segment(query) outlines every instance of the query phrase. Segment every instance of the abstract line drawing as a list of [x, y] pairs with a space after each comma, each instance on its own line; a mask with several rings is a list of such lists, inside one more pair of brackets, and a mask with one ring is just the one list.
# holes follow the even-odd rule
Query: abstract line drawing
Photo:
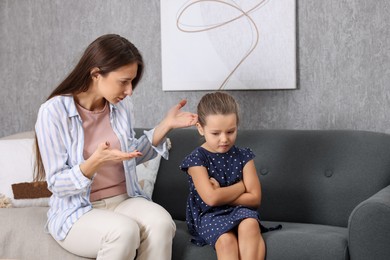
[[[242, 58], [239, 62], [232, 70], [222, 83], [218, 89], [222, 89], [229, 79], [237, 69], [244, 61], [253, 51], [256, 47], [258, 43], [259, 39], [259, 31], [256, 24], [250, 16], [250, 12], [255, 10], [268, 1], [261, 1], [252, 8], [247, 11], [242, 10], [239, 6], [223, 1], [213, 0], [200, 0], [198, 1], [190, 2], [181, 10], [177, 19], [177, 23], [176, 24], [178, 29], [183, 32], [191, 33], [202, 32], [212, 30], [220, 27], [232, 22], [245, 16], [248, 20], [253, 28], [255, 32], [255, 41], [251, 43], [248, 51]], [[235, 9], [239, 11], [239, 15], [228, 20], [215, 24], [205, 26], [202, 28], [197, 29], [196, 26], [191, 25], [187, 30], [185, 24], [182, 24], [180, 19], [184, 13], [186, 11], [193, 5], [201, 3], [202, 2], [213, 2], [222, 4]]]
[[161, 0], [162, 71], [163, 87], [165, 91], [208, 90], [275, 89], [296, 89], [295, 0], [201, 0], [186, 0], [166, 1]]

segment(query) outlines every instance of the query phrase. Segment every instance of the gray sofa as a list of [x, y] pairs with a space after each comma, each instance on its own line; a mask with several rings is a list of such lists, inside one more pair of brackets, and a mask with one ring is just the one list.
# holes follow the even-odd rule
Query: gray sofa
[[[267, 250], [266, 259], [327, 259], [345, 259], [360, 260], [390, 259], [390, 135], [363, 131], [277, 130], [240, 130], [237, 145], [250, 147], [256, 155], [255, 162], [262, 186], [263, 198], [259, 211], [265, 227], [282, 224], [283, 229], [264, 233]], [[195, 129], [183, 129], [170, 132], [172, 147], [169, 161], [162, 160], [154, 189], [153, 200], [168, 209], [177, 224], [177, 230], [173, 245], [173, 259], [182, 260], [216, 259], [215, 251], [210, 246], [200, 247], [191, 244], [185, 221], [185, 211], [188, 188], [186, 175], [179, 170], [179, 165], [184, 156], [200, 144], [200, 139]], [[84, 259], [70, 254], [57, 245], [50, 235], [43, 233], [47, 207], [23, 208], [0, 209], [0, 258], [35, 259]]]

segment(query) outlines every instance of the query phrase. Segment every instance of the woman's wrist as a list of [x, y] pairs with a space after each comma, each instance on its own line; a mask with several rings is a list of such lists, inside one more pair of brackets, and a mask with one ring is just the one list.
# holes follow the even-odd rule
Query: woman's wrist
[[90, 179], [92, 179], [93, 173], [92, 171], [88, 170], [90, 168], [88, 167], [86, 162], [84, 162], [79, 165], [81, 173], [86, 177]]
[[94, 174], [97, 170], [99, 166], [98, 160], [95, 159], [92, 154], [92, 156], [86, 160], [82, 163], [79, 165], [81, 171], [87, 178], [92, 179], [92, 178]]
[[156, 126], [154, 131], [153, 138], [152, 142], [153, 146], [158, 146], [165, 137], [172, 129], [172, 127], [164, 120], [163, 120]]

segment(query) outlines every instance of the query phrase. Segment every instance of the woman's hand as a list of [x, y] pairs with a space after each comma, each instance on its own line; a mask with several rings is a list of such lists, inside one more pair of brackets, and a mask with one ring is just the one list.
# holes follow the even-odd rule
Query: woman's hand
[[113, 161], [121, 161], [128, 160], [133, 158], [142, 156], [142, 153], [136, 150], [132, 152], [124, 152], [120, 150], [116, 149], [110, 149], [110, 144], [109, 142], [105, 142], [100, 144], [97, 149], [90, 157], [95, 156], [98, 161], [102, 164], [106, 162]]
[[165, 117], [160, 124], [156, 126], [154, 133], [153, 140], [153, 146], [157, 146], [170, 130], [177, 128], [183, 128], [192, 126], [196, 124], [198, 120], [198, 115], [189, 112], [181, 111], [181, 108], [186, 105], [187, 101], [183, 99], [176, 105], [169, 109]]
[[132, 152], [124, 152], [117, 149], [110, 149], [110, 145], [108, 141], [100, 144], [96, 150], [84, 163], [80, 164], [80, 169], [85, 176], [92, 179], [93, 174], [97, 171], [100, 166], [107, 162], [115, 162], [127, 160], [138, 157], [142, 156], [142, 153], [136, 150]]
[[183, 99], [178, 104], [174, 106], [167, 112], [166, 116], [163, 121], [163, 123], [167, 124], [170, 129], [187, 127], [195, 125], [197, 122], [198, 118], [197, 114], [195, 114], [188, 112], [181, 111], [181, 108], [185, 106], [187, 102], [187, 100]]

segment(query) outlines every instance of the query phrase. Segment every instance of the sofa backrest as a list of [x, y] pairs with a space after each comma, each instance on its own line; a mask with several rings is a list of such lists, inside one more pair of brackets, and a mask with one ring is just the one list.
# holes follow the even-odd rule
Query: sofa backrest
[[[241, 147], [250, 147], [256, 155], [255, 163], [262, 187], [262, 202], [259, 210], [262, 220], [324, 224], [347, 227], [349, 214], [358, 204], [390, 184], [390, 135], [381, 133], [346, 130], [341, 131], [333, 130], [239, 130], [237, 145]], [[162, 160], [154, 189], [153, 200], [167, 209], [175, 219], [184, 220], [188, 190], [187, 176], [179, 168], [180, 163], [186, 155], [202, 143], [196, 129], [176, 129], [169, 134], [172, 144], [169, 160]]]

